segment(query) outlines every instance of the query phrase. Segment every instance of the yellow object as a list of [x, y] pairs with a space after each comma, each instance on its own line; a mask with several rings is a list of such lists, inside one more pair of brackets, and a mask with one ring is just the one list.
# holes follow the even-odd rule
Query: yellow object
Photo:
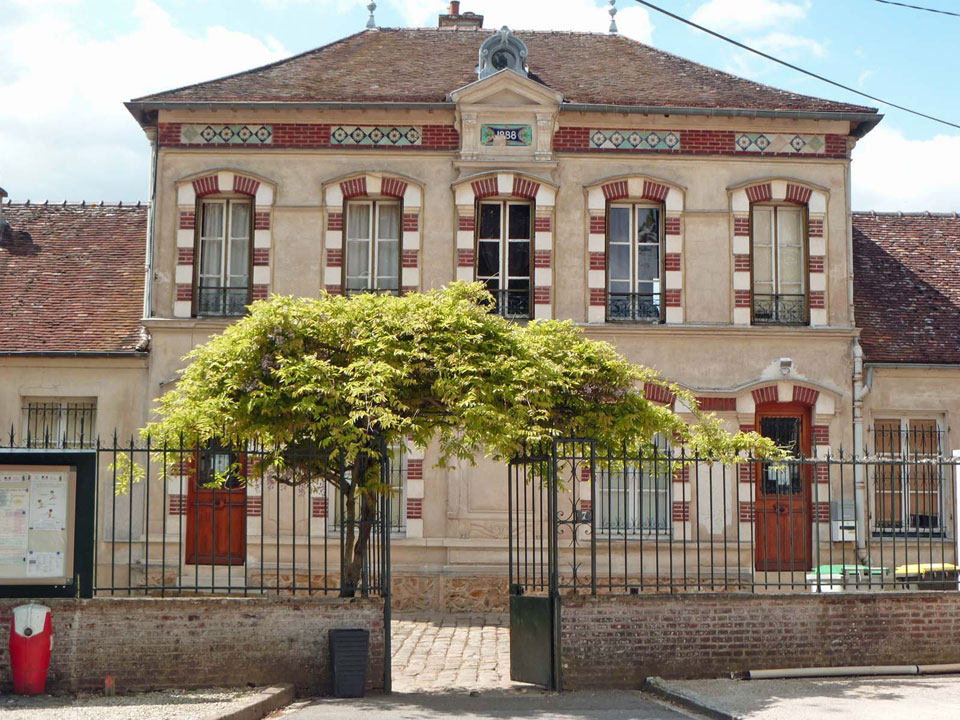
[[939, 571], [946, 572], [955, 571], [958, 569], [955, 565], [947, 563], [935, 563], [931, 564], [912, 564], [900, 566], [895, 569], [895, 576], [916, 576]]

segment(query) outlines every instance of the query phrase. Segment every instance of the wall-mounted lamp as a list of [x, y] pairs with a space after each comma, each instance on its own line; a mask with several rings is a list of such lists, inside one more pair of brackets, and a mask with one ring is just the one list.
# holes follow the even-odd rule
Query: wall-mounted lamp
[[779, 359], [780, 366], [780, 370], [781, 374], [785, 376], [790, 374], [792, 370], [793, 366], [793, 362], [792, 358], [787, 357], [783, 357]]

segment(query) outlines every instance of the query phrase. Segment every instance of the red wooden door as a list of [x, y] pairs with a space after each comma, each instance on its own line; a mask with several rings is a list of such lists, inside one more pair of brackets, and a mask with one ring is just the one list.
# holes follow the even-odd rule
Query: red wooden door
[[[757, 570], [772, 571], [797, 571], [810, 569], [812, 543], [811, 508], [811, 487], [812, 467], [794, 464], [777, 467], [771, 464], [757, 463], [755, 476], [756, 494], [755, 560]], [[756, 429], [762, 435], [776, 441], [778, 445], [789, 448], [795, 457], [811, 457], [811, 425], [809, 408], [791, 403], [778, 403], [758, 406], [756, 414]]]
[[[220, 450], [211, 450], [200, 453], [200, 471], [196, 471], [197, 457], [191, 456], [187, 503], [187, 526], [185, 542], [185, 563], [201, 565], [241, 565], [245, 562], [246, 524], [246, 488], [237, 475], [235, 466], [239, 464], [239, 474], [244, 475], [246, 466], [245, 457]], [[220, 488], [206, 487], [218, 474], [229, 471], [227, 479]]]

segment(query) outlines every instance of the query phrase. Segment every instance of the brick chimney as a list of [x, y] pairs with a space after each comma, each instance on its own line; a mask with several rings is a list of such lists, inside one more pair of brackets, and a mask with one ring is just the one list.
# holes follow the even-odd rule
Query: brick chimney
[[447, 14], [441, 14], [439, 17], [439, 28], [445, 28], [468, 29], [481, 29], [483, 26], [484, 16], [470, 12], [460, 13], [460, 0], [452, 0]]

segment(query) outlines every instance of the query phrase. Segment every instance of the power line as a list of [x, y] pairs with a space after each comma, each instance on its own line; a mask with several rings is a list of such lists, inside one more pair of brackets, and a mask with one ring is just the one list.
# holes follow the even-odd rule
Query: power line
[[923, 11], [945, 15], [956, 17], [960, 17], [960, 13], [908, 4], [891, 0], [875, 0], [875, 1], [883, 4]]
[[955, 128], [960, 129], [960, 124], [949, 121], [876, 97], [797, 66], [739, 42], [685, 18], [663, 9], [645, 0], [635, 0], [640, 4], [683, 23], [754, 54], [839, 88], [893, 108], [939, 123]]

